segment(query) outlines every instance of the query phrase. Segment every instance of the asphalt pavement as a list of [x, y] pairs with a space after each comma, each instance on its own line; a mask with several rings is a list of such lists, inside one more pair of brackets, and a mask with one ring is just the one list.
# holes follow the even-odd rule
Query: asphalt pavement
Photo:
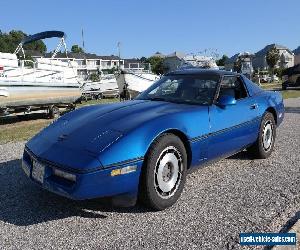
[[278, 129], [275, 150], [270, 158], [265, 160], [252, 160], [243, 152], [197, 171], [188, 176], [186, 186], [180, 199], [172, 208], [159, 212], [152, 212], [140, 206], [129, 208], [113, 208], [107, 205], [107, 201], [100, 199], [89, 201], [75, 202], [48, 192], [31, 183], [20, 168], [20, 160], [25, 142], [0, 145], [0, 249], [238, 249], [242, 248], [238, 242], [239, 232], [287, 232], [300, 216], [300, 98], [286, 100], [287, 109], [284, 122]]

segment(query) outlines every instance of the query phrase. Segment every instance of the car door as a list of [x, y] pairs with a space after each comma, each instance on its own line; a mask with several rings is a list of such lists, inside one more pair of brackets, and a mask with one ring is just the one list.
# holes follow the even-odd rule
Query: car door
[[232, 95], [236, 100], [236, 104], [230, 105], [223, 107], [219, 106], [217, 103], [210, 106], [209, 111], [210, 126], [208, 158], [210, 160], [232, 154], [240, 150], [255, 141], [257, 137], [259, 123], [258, 112], [258, 106], [254, 98], [250, 97], [243, 81], [241, 77], [233, 75], [234, 76], [224, 76], [221, 82], [219, 91], [218, 98], [223, 95]]

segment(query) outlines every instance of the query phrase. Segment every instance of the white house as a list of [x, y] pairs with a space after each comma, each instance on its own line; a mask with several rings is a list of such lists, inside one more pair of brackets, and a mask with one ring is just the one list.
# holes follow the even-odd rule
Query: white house
[[265, 70], [269, 68], [269, 67], [266, 60], [266, 56], [267, 54], [270, 49], [275, 47], [279, 52], [280, 57], [276, 67], [284, 68], [288, 68], [294, 66], [294, 54], [291, 50], [284, 46], [276, 44], [270, 44], [261, 50], [255, 53], [253, 60], [253, 65], [254, 69], [260, 69]]
[[[66, 55], [65, 53], [58, 53], [54, 59], [57, 60], [64, 61], [68, 61], [68, 60], [77, 62], [78, 66], [77, 71], [78, 77], [82, 79], [83, 80], [87, 80], [91, 74], [115, 68], [115, 69], [119, 68], [123, 69], [125, 64], [123, 59], [121, 59], [117, 56], [112, 55], [110, 56], [99, 56], [95, 54], [87, 53], [74, 53], [70, 52]], [[47, 53], [44, 58], [50, 58], [52, 54], [51, 53]], [[32, 57], [36, 57], [38, 56], [34, 56]]]
[[175, 51], [175, 52], [165, 56], [163, 61], [163, 65], [167, 70], [168, 71], [174, 71], [178, 69], [183, 63], [184, 62], [183, 57], [184, 59], [185, 55], [184, 53]]

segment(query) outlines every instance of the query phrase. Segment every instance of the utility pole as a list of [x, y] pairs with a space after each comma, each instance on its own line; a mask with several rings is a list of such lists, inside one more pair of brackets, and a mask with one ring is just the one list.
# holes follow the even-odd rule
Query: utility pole
[[85, 51], [85, 47], [84, 38], [84, 31], [82, 27], [81, 37], [82, 35], [82, 45], [83, 51]]
[[121, 55], [120, 49], [121, 43], [119, 42], [117, 43], [118, 51], [119, 62], [118, 65], [118, 71], [120, 69], [120, 65]]

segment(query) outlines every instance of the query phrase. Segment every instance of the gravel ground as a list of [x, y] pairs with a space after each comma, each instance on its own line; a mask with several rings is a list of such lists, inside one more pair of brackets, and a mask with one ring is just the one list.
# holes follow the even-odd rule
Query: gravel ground
[[131, 208], [112, 208], [105, 206], [104, 200], [97, 200], [81, 202], [74, 202], [50, 193], [41, 189], [29, 181], [20, 169], [20, 159], [24, 143], [11, 143], [0, 146], [0, 249], [129, 249], [239, 249], [238, 236], [240, 232], [286, 232], [300, 216], [300, 170], [299, 166], [300, 158], [299, 150], [300, 146], [300, 99], [286, 100], [287, 110], [284, 122], [278, 130], [278, 135], [275, 150], [271, 158], [264, 160], [250, 160], [243, 152], [208, 167], [199, 170], [188, 176], [185, 190], [177, 204], [167, 210], [160, 212], [152, 212], [138, 206]]

